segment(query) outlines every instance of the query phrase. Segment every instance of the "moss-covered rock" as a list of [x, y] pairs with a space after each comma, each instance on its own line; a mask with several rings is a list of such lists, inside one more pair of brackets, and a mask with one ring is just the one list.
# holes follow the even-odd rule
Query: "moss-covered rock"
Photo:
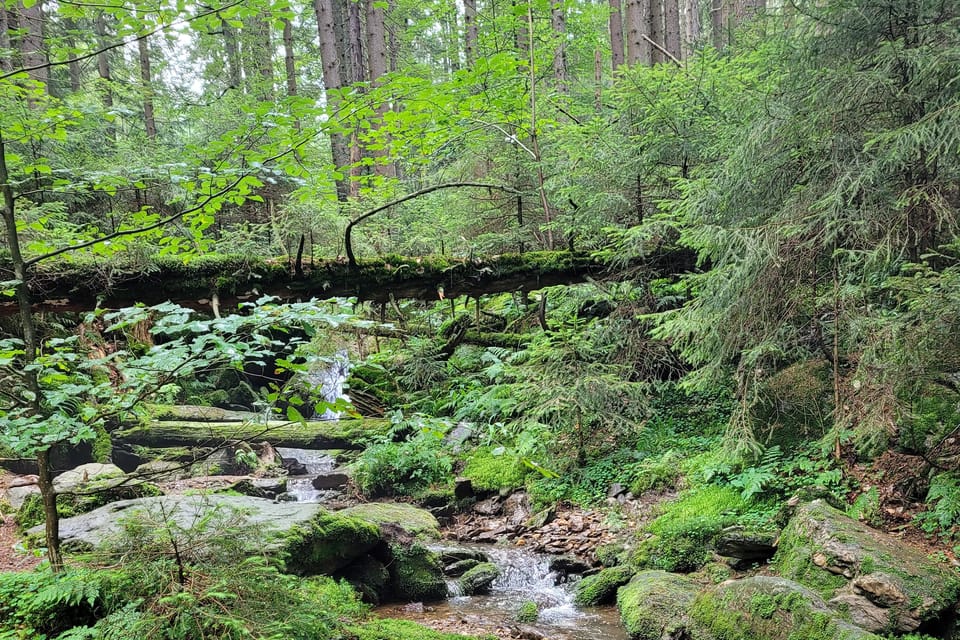
[[391, 558], [389, 568], [391, 576], [388, 595], [390, 600], [419, 601], [441, 600], [447, 596], [447, 589], [439, 556], [421, 545], [415, 544], [408, 546], [393, 542], [389, 547]]
[[789, 580], [766, 576], [757, 576], [740, 580], [723, 582], [713, 590], [700, 594], [690, 610], [690, 616], [713, 637], [724, 640], [881, 640], [879, 637], [840, 619], [815, 592]]
[[439, 632], [419, 625], [411, 621], [394, 619], [376, 619], [361, 625], [353, 626], [348, 628], [350, 638], [357, 640], [477, 640], [469, 636]]
[[332, 574], [348, 566], [371, 551], [381, 540], [379, 526], [358, 517], [323, 511], [310, 520], [290, 530], [283, 535], [283, 555], [287, 570], [299, 575]]
[[527, 624], [535, 623], [539, 617], [539, 608], [536, 602], [532, 601], [527, 601], [522, 603], [515, 616], [515, 619], [519, 622]]
[[820, 499], [800, 506], [782, 534], [775, 564], [781, 575], [801, 583], [829, 599], [853, 619], [875, 630], [913, 631], [926, 624], [935, 623], [953, 607], [960, 592], [960, 581], [922, 553], [885, 534], [849, 517]]
[[583, 578], [576, 586], [575, 603], [581, 606], [596, 606], [611, 603], [615, 601], [618, 589], [629, 582], [634, 573], [634, 568], [624, 565], [605, 569], [594, 575]]
[[355, 517], [387, 529], [395, 527], [412, 537], [434, 539], [439, 538], [439, 524], [436, 518], [428, 511], [406, 503], [393, 503], [371, 502], [356, 505], [338, 512], [340, 515]]
[[465, 572], [458, 581], [458, 583], [461, 593], [468, 596], [480, 594], [489, 593], [493, 583], [500, 575], [500, 570], [495, 564], [487, 562], [485, 563], [480, 563]]
[[623, 622], [632, 640], [660, 640], [664, 638], [689, 638], [693, 640], [710, 640], [712, 636], [708, 634], [690, 617], [689, 612], [699, 591], [698, 585], [691, 578], [662, 571], [645, 571], [635, 575], [629, 583], [618, 590], [617, 604]]
[[[162, 495], [162, 491], [155, 485], [147, 482], [128, 480], [121, 471], [119, 477], [112, 474], [89, 481], [68, 484], [64, 482], [61, 486], [73, 492], [57, 495], [57, 511], [61, 518], [68, 518], [90, 512], [109, 504], [117, 502]], [[45, 519], [41, 495], [37, 492], [27, 496], [18, 510], [15, 519], [21, 529], [26, 530], [43, 523]]]

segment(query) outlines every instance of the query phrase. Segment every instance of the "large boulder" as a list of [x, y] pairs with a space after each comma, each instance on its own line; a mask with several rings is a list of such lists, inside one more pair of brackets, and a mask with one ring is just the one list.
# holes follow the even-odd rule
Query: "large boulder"
[[427, 510], [405, 503], [387, 503], [372, 502], [360, 504], [341, 510], [339, 514], [356, 517], [378, 525], [387, 532], [397, 532], [403, 537], [407, 536], [420, 539], [434, 539], [439, 538], [439, 523], [434, 515]]
[[846, 612], [853, 621], [871, 631], [913, 632], [923, 625], [935, 624], [951, 613], [960, 592], [960, 580], [921, 552], [888, 535], [849, 517], [820, 499], [799, 507], [781, 536], [779, 550], [774, 560], [781, 576], [795, 580], [816, 591], [838, 610]]
[[729, 640], [752, 640], [758, 638], [766, 640], [881, 640], [881, 638], [839, 618], [837, 613], [829, 607], [817, 593], [795, 582], [781, 578], [766, 576], [756, 576], [739, 580], [731, 580], [720, 584], [714, 590], [700, 593], [690, 610], [690, 615], [713, 637]]
[[53, 486], [55, 491], [60, 494], [81, 490], [90, 484], [96, 482], [106, 485], [108, 480], [114, 480], [109, 484], [119, 484], [125, 476], [123, 470], [113, 464], [87, 463], [62, 473], [53, 478]]
[[619, 589], [617, 596], [617, 604], [623, 622], [632, 640], [668, 640], [673, 639], [708, 640], [712, 638], [688, 615], [700, 588], [693, 580], [685, 576], [661, 571], [644, 571], [635, 575], [629, 583]]

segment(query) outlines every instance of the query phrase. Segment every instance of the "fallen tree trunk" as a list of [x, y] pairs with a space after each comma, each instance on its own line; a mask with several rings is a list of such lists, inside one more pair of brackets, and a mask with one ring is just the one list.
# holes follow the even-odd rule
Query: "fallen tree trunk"
[[[176, 257], [161, 257], [149, 265], [102, 264], [92, 261], [35, 264], [28, 284], [35, 309], [59, 312], [75, 312], [97, 308], [116, 308], [142, 303], [147, 305], [170, 301], [193, 308], [228, 307], [242, 301], [251, 301], [268, 294], [286, 300], [356, 296], [361, 300], [388, 302], [391, 297], [429, 300], [523, 290], [528, 291], [561, 284], [571, 284], [607, 274], [607, 266], [587, 253], [556, 251], [504, 255], [468, 260], [439, 257], [406, 258], [396, 257], [360, 261], [355, 269], [339, 259], [304, 264], [301, 277], [288, 262], [256, 260], [233, 256], [203, 256], [186, 262]], [[683, 249], [654, 253], [640, 263], [660, 278], [694, 269], [694, 254]], [[0, 302], [0, 316], [17, 313], [16, 302]], [[0, 281], [13, 279], [8, 265], [0, 265]]]
[[293, 422], [270, 421], [265, 423], [164, 420], [151, 421], [143, 425], [115, 431], [110, 434], [114, 445], [137, 445], [157, 448], [180, 447], [216, 447], [232, 441], [260, 442], [265, 441], [274, 446], [311, 449], [361, 449], [373, 439], [384, 436], [390, 429], [390, 421], [381, 419]]

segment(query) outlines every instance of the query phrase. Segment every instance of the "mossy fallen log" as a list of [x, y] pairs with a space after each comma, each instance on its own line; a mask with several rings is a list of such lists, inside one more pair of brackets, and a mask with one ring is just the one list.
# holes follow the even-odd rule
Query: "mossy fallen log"
[[[223, 308], [271, 294], [285, 300], [355, 296], [363, 301], [386, 302], [392, 297], [431, 300], [443, 297], [538, 289], [548, 286], [581, 282], [590, 277], [601, 277], [607, 270], [607, 265], [588, 252], [546, 251], [463, 259], [440, 256], [418, 257], [387, 256], [358, 262], [354, 267], [337, 258], [303, 263], [301, 274], [286, 260], [265, 260], [242, 256], [207, 255], [186, 260], [175, 256], [157, 257], [148, 263], [124, 263], [117, 257], [106, 270], [101, 260], [52, 261], [34, 266], [28, 284], [37, 309], [66, 312], [129, 306], [135, 303], [153, 304], [169, 301], [196, 308], [209, 306], [215, 299]], [[653, 253], [636, 266], [646, 266], [659, 277], [689, 271], [696, 264], [690, 251], [667, 250]], [[0, 314], [17, 313], [16, 302], [0, 302]], [[13, 279], [9, 264], [0, 262], [0, 280]]]
[[313, 449], [361, 449], [372, 439], [385, 435], [390, 429], [390, 421], [382, 419], [356, 420], [293, 422], [270, 421], [265, 423], [239, 422], [213, 422], [170, 420], [155, 420], [139, 426], [114, 431], [111, 435], [115, 445], [123, 444], [153, 447], [204, 447], [217, 446], [229, 441], [269, 442], [274, 446]]
[[146, 408], [151, 418], [157, 421], [175, 420], [197, 422], [256, 422], [262, 419], [262, 414], [252, 412], [231, 410], [216, 407], [195, 405], [176, 405], [148, 404]]

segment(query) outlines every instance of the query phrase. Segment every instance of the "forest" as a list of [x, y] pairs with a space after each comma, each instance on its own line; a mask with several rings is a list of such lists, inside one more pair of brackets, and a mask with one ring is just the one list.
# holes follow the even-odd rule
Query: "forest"
[[1, 0], [0, 31], [0, 639], [605, 640], [957, 640], [960, 626], [960, 0], [95, 0]]

